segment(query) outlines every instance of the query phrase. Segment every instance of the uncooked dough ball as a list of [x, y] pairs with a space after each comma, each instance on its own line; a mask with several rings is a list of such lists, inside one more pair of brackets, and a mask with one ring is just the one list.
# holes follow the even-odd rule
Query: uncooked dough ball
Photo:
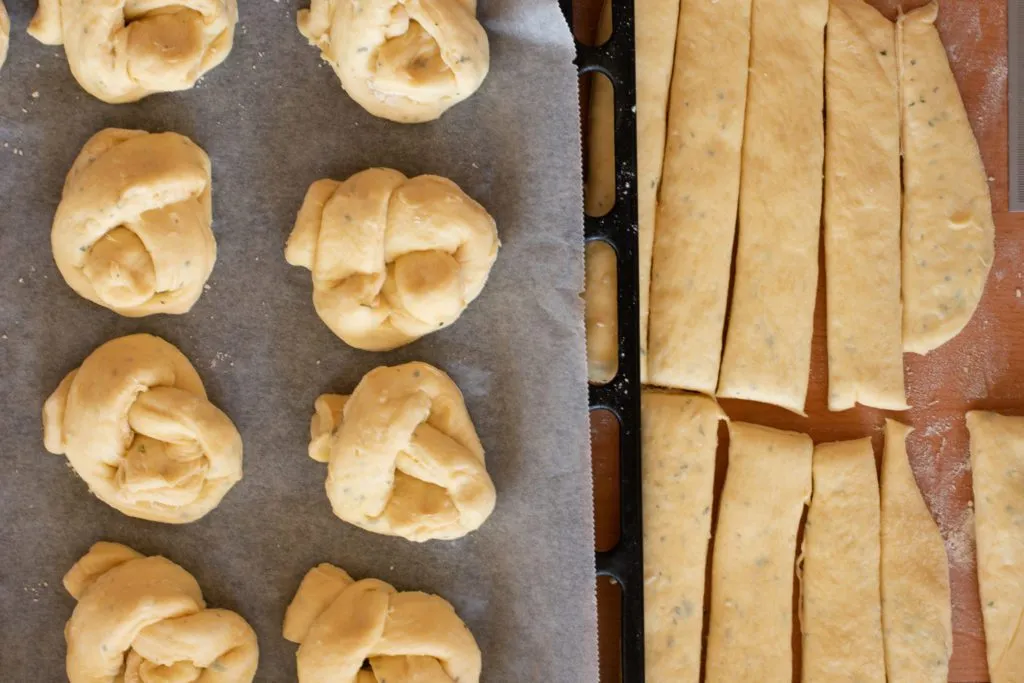
[[297, 656], [298, 683], [428, 683], [478, 683], [482, 667], [480, 650], [472, 634], [448, 602], [439, 596], [414, 591], [400, 592], [388, 583], [375, 579], [354, 580], [340, 568], [324, 563], [310, 570], [304, 578], [285, 615], [283, 634], [286, 639], [299, 645]]
[[481, 85], [489, 70], [489, 47], [486, 33], [476, 18], [476, 0], [311, 0], [311, 7], [298, 13], [298, 29], [333, 67], [346, 91], [362, 107], [375, 116], [402, 123], [417, 123], [437, 119], [449, 108], [471, 96]]
[[3, 2], [0, 0], [0, 68], [5, 62], [8, 51], [10, 24], [8, 15]]
[[178, 314], [188, 312], [202, 293], [216, 258], [216, 245], [211, 226], [211, 167], [206, 153], [188, 138], [175, 133], [150, 134], [143, 131], [106, 129], [89, 139], [69, 172], [52, 227], [51, 240], [55, 262], [65, 280], [81, 296], [127, 317], [138, 317], [158, 313]]
[[124, 545], [99, 541], [64, 576], [64, 587], [78, 602], [64, 631], [67, 644], [66, 670], [70, 683], [135, 683], [208, 681], [212, 683], [248, 683], [254, 679], [258, 661], [258, 647], [256, 633], [241, 616], [229, 610], [206, 608], [199, 586], [191, 574], [176, 564], [160, 556], [147, 557]]
[[73, 76], [86, 91], [103, 101], [116, 104], [136, 101], [155, 93], [185, 90], [193, 87], [201, 76], [224, 61], [232, 47], [234, 30], [238, 17], [236, 0], [191, 0], [184, 2], [172, 0], [39, 0], [37, 11], [29, 26], [28, 33], [44, 44], [63, 45]]
[[495, 223], [487, 211], [450, 180], [428, 174], [410, 179], [392, 169], [374, 168], [356, 174], [343, 182], [326, 179], [315, 182], [307, 193], [284, 253], [288, 262], [312, 271], [314, 304], [318, 314], [336, 335], [352, 346], [371, 351], [391, 350], [452, 324], [483, 289], [500, 246]]
[[49, 452], [66, 456], [70, 465], [83, 478], [93, 494], [126, 515], [158, 522], [185, 523], [198, 519], [216, 507], [231, 487], [242, 478], [242, 440], [232, 421], [208, 400], [201, 380], [187, 358], [171, 344], [152, 335], [139, 334], [118, 338], [101, 345], [75, 370], [69, 373], [43, 405], [44, 445]]
[[400, 536], [413, 541], [459, 538], [480, 527], [494, 509], [496, 492], [484, 463], [484, 452], [458, 388], [447, 374], [425, 363], [415, 362], [393, 367], [380, 367], [365, 375], [351, 396], [324, 394], [317, 399], [311, 426], [310, 458], [329, 463], [326, 490], [335, 514], [341, 519], [372, 532]]

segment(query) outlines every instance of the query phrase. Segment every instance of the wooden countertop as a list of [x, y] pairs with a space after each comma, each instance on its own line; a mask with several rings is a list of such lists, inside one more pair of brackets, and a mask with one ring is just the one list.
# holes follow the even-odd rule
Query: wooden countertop
[[[1007, 77], [1007, 0], [979, 0], [942, 3], [938, 25], [977, 137], [990, 179], [996, 226], [996, 256], [981, 304], [967, 328], [957, 338], [925, 357], [905, 355], [907, 391], [912, 410], [897, 414], [861, 407], [836, 414], [827, 411], [824, 263], [820, 268], [810, 386], [806, 419], [772, 406], [731, 400], [721, 402], [730, 418], [807, 433], [817, 442], [870, 437], [880, 457], [884, 417], [891, 416], [916, 428], [908, 440], [908, 452], [919, 483], [946, 540], [952, 582], [954, 645], [949, 681], [959, 683], [979, 683], [988, 680], [976, 574], [971, 483], [964, 412], [975, 407], [1024, 416], [1024, 368], [1024, 214], [1008, 213]], [[592, 421], [599, 548], [613, 545], [617, 532], [617, 463], [614, 419], [598, 413]], [[617, 610], [604, 599], [601, 609], [602, 640], [613, 644], [617, 631]], [[602, 661], [602, 683], [617, 682], [617, 661], [609, 656]], [[872, 0], [881, 10], [894, 19], [900, 3], [895, 0]], [[727, 434], [723, 428], [719, 456], [718, 488], [723, 481]], [[606, 598], [610, 590], [599, 582], [600, 592]], [[905, 10], [924, 3], [907, 2]], [[584, 21], [592, 15], [580, 7]]]

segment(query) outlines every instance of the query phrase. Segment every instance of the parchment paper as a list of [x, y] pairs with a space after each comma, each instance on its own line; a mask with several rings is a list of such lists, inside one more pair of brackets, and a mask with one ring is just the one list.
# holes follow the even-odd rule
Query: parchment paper
[[[373, 118], [344, 95], [335, 75], [294, 27], [303, 0], [243, 0], [234, 50], [193, 92], [154, 96], [134, 105], [106, 105], [86, 94], [71, 77], [61, 48], [45, 47], [24, 34], [35, 5], [31, 0], [7, 0], [12, 22], [11, 56], [0, 74], [0, 599], [0, 679], [13, 682], [65, 680], [63, 626], [75, 604], [60, 585], [63, 574], [97, 539], [120, 541], [148, 554], [164, 554], [195, 574], [210, 605], [237, 610], [257, 629], [261, 654], [257, 681], [294, 681], [294, 645], [281, 638], [282, 616], [304, 573], [319, 561], [335, 562], [357, 578], [378, 577], [400, 587], [438, 593], [451, 601], [480, 642], [487, 682], [593, 683], [597, 680], [592, 522], [582, 310], [581, 170], [575, 74], [569, 32], [554, 0], [484, 0], [479, 12], [491, 40], [492, 70], [480, 92], [433, 124], [405, 126]], [[486, 289], [454, 326], [395, 352], [378, 354], [353, 350], [333, 336], [313, 311], [309, 272], [286, 265], [282, 248], [308, 185], [321, 177], [341, 178], [373, 165], [450, 177], [494, 214], [504, 244]], [[177, 345], [196, 365], [212, 398], [237, 424], [245, 443], [244, 478], [209, 516], [193, 524], [172, 527], [128, 518], [91, 496], [63, 458], [43, 451], [40, 406], [62, 377], [99, 344], [114, 337], [140, 331], [155, 333]], [[176, 131], [190, 136], [210, 154], [214, 171], [214, 217], [219, 256], [208, 290], [187, 315], [128, 320], [79, 298], [62, 280], [52, 260], [48, 234], [64, 176], [85, 140], [106, 126]], [[372, 367], [421, 359], [447, 370], [463, 389], [499, 493], [497, 508], [483, 528], [460, 541], [417, 544], [363, 532], [333, 517], [324, 490], [325, 467], [305, 456], [314, 398], [324, 391], [349, 391]]]

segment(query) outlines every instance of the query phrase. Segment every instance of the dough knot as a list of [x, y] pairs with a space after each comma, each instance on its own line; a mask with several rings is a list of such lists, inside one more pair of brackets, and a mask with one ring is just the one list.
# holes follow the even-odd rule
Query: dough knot
[[410, 179], [394, 170], [374, 168], [356, 174], [343, 182], [326, 179], [315, 182], [308, 191], [285, 250], [287, 262], [312, 271], [314, 305], [319, 316], [345, 342], [357, 348], [376, 351], [391, 350], [452, 324], [482, 291], [500, 246], [494, 219], [452, 181], [427, 174]]
[[64, 576], [64, 586], [78, 602], [65, 630], [67, 645], [66, 669], [70, 683], [246, 683], [254, 679], [258, 661], [258, 646], [255, 632], [241, 616], [229, 610], [206, 608], [199, 585], [188, 571], [161, 556], [147, 557], [118, 543], [98, 542]]
[[298, 644], [297, 665], [299, 683], [330, 681], [337, 683], [478, 683], [481, 671], [481, 653], [472, 634], [448, 602], [441, 597], [420, 592], [400, 592], [387, 583], [374, 579], [355, 581], [343, 570], [326, 563], [309, 570], [286, 612], [283, 630], [285, 639]]
[[323, 395], [317, 399], [311, 425], [310, 458], [329, 463], [326, 489], [335, 514], [345, 521], [375, 533], [401, 536], [413, 541], [458, 538], [480, 527], [494, 509], [496, 493], [484, 462], [484, 452], [458, 388], [446, 374], [426, 363], [415, 362], [397, 366], [376, 368], [364, 377], [351, 396]]
[[188, 312], [202, 293], [216, 258], [216, 245], [211, 226], [211, 165], [205, 152], [189, 139], [176, 133], [153, 133], [107, 128], [93, 136], [83, 148], [69, 172], [52, 227], [51, 240], [55, 262], [65, 280], [80, 296], [127, 317], [139, 317], [157, 313], [178, 314]]
[[137, 334], [108, 341], [88, 356], [79, 368], [69, 373], [45, 403], [43, 409], [44, 445], [51, 453], [64, 455], [97, 497], [127, 515], [158, 522], [179, 523], [195, 521], [217, 506], [229, 489], [242, 477], [242, 440], [232, 421], [208, 400], [200, 378], [188, 360], [172, 344], [154, 336]]
[[333, 67], [346, 91], [356, 102], [373, 115], [401, 123], [416, 123], [437, 119], [449, 108], [472, 95], [481, 85], [489, 70], [489, 47], [486, 33], [476, 18], [476, 0], [312, 0], [310, 8], [298, 13], [298, 29]]
[[29, 26], [28, 33], [44, 44], [63, 45], [72, 73], [83, 88], [98, 99], [114, 104], [136, 101], [154, 93], [189, 89], [208, 71], [223, 62], [232, 48], [234, 30], [238, 17], [236, 0], [40, 0], [36, 13]]

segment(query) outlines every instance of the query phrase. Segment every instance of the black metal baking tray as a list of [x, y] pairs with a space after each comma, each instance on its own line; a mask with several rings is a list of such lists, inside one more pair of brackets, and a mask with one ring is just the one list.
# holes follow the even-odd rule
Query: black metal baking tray
[[[609, 40], [596, 46], [576, 42], [576, 62], [580, 75], [598, 71], [610, 79], [614, 90], [614, 143], [616, 200], [611, 210], [602, 217], [585, 216], [586, 240], [602, 240], [613, 248], [617, 256], [619, 354], [618, 373], [609, 383], [590, 386], [590, 410], [606, 409], [619, 421], [620, 535], [618, 542], [611, 550], [596, 553], [596, 575], [610, 577], [620, 584], [622, 593], [620, 664], [623, 683], [644, 683], [644, 630], [640, 410], [641, 403], [639, 317], [639, 283], [637, 185], [634, 8], [632, 0], [611, 0], [612, 31]], [[571, 28], [574, 22], [573, 0], [559, 0]]]

